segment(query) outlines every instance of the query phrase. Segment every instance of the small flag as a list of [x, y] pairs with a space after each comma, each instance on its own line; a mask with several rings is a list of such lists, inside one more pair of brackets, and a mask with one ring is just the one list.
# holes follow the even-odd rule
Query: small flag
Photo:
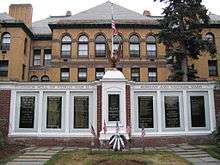
[[107, 128], [105, 120], [104, 119], [104, 124], [103, 129], [105, 135], [107, 131]]
[[141, 133], [141, 138], [144, 138], [145, 136], [145, 130], [143, 125]]
[[112, 32], [113, 36], [116, 35], [118, 35], [118, 31], [117, 31], [115, 22], [112, 18]]
[[91, 125], [91, 132], [94, 137], [96, 137], [96, 133], [94, 128], [92, 124]]
[[117, 120], [116, 125], [116, 133], [119, 133], [119, 125]]

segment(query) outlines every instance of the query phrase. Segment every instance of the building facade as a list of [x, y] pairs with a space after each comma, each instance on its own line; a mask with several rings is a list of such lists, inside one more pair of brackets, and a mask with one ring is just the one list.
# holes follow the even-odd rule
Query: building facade
[[[196, 61], [189, 59], [189, 63], [194, 65], [198, 72], [199, 80], [204, 82], [166, 82], [170, 73], [171, 67], [167, 64], [165, 56], [166, 52], [165, 45], [158, 43], [156, 36], [160, 29], [157, 21], [162, 17], [152, 16], [146, 11], [142, 15], [113, 3], [114, 19], [120, 35], [114, 37], [112, 47], [112, 31], [111, 27], [112, 15], [112, 3], [108, 2], [74, 15], [69, 11], [63, 16], [54, 16], [32, 23], [32, 6], [28, 4], [18, 4], [10, 5], [8, 14], [0, 13], [1, 33], [0, 72], [0, 130], [12, 140], [18, 140], [31, 144], [46, 144], [67, 143], [73, 145], [87, 145], [92, 138], [91, 127], [93, 125], [100, 140], [108, 140], [114, 134], [116, 122], [119, 122], [119, 132], [124, 135], [127, 139], [132, 138], [135, 146], [140, 145], [139, 137], [143, 126], [146, 130], [147, 143], [156, 144], [190, 142], [207, 142], [209, 136], [216, 128], [216, 117], [220, 109], [219, 105], [220, 91], [218, 85], [213, 80], [219, 80], [218, 56], [212, 57], [206, 53]], [[204, 38], [215, 42], [218, 51], [220, 28], [220, 16], [210, 14], [211, 24], [202, 31]], [[107, 56], [109, 50], [116, 50], [120, 43], [122, 43], [122, 56], [117, 66], [117, 70], [113, 70]], [[106, 123], [107, 133], [102, 129]], [[131, 127], [131, 132], [127, 132], [127, 127]]]
[[[0, 55], [0, 79], [3, 81], [45, 81], [60, 82], [65, 81], [69, 82], [92, 81], [99, 80], [110, 67], [107, 57], [108, 48], [112, 50], [111, 9], [111, 3], [107, 2], [93, 8], [75, 15], [71, 15], [71, 12], [67, 12], [65, 16], [52, 16], [43, 20], [37, 21], [32, 23], [32, 5], [24, 4], [11, 5], [9, 8], [9, 14], [1, 13], [0, 17], [1, 25], [2, 43]], [[165, 45], [159, 44], [155, 36], [160, 29], [158, 21], [162, 17], [152, 16], [146, 11], [144, 16], [114, 4], [113, 6], [115, 23], [120, 35], [114, 38], [114, 49], [118, 47], [119, 41], [123, 43], [122, 58], [116, 67], [123, 72], [127, 80], [146, 82], [159, 81], [167, 81], [171, 67], [166, 63], [165, 52]], [[194, 64], [198, 72], [199, 80], [219, 80], [218, 55], [212, 59], [209, 54], [203, 53], [206, 54], [196, 61], [189, 60], [190, 64]], [[210, 13], [211, 22], [210, 26], [205, 28], [203, 32], [203, 36], [215, 42], [218, 50], [219, 40], [219, 23], [220, 17]]]

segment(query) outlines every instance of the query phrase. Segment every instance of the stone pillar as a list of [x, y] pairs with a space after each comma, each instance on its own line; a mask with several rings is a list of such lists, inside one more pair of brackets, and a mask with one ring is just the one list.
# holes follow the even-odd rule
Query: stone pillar
[[4, 136], [7, 136], [8, 135], [9, 127], [9, 121], [10, 107], [10, 103], [11, 91], [9, 90], [1, 90], [0, 93], [0, 107], [1, 105], [0, 112], [0, 131], [2, 132]]
[[[107, 129], [107, 131], [105, 135], [104, 132], [101, 127], [100, 138], [100, 140], [109, 140], [111, 136], [115, 134], [116, 132], [116, 123], [118, 122], [119, 128], [119, 133], [125, 136], [128, 140], [128, 135], [126, 131], [126, 127], [129, 121], [130, 124], [130, 112], [128, 115], [127, 113], [130, 109], [130, 105], [128, 106], [125, 104], [130, 103], [130, 99], [126, 99], [126, 95], [130, 95], [129, 90], [130, 92], [129, 87], [131, 86], [126, 87], [127, 80], [125, 78], [122, 72], [118, 71], [117, 69], [113, 69], [106, 72], [101, 81], [102, 85], [101, 112], [101, 123], [103, 124], [105, 120]], [[109, 121], [109, 106], [110, 108], [109, 101], [109, 95], [119, 95], [119, 121], [113, 120], [115, 121]], [[112, 107], [115, 108], [117, 107]]]
[[127, 126], [131, 126], [131, 103], [130, 100], [131, 102], [130, 97], [130, 85], [126, 85], [126, 122]]
[[97, 87], [97, 133], [99, 137], [99, 133], [101, 132], [102, 128], [102, 87], [103, 86], [99, 85]]

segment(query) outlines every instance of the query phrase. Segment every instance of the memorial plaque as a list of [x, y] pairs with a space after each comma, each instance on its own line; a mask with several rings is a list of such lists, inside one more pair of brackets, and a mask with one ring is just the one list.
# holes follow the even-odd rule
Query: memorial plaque
[[180, 118], [179, 101], [179, 97], [177, 96], [165, 96], [165, 120], [166, 128], [173, 128], [180, 127]]
[[192, 127], [206, 127], [205, 116], [205, 111], [204, 96], [190, 96], [191, 108], [191, 121]]
[[120, 99], [120, 95], [118, 94], [109, 94], [108, 97], [108, 106], [109, 116], [108, 114], [109, 118], [109, 121], [119, 121], [120, 119], [120, 105], [119, 103]]
[[47, 128], [52, 128], [56, 129], [57, 128], [61, 128], [61, 118], [62, 102], [62, 97], [58, 97], [50, 96], [48, 97], [47, 98]]
[[34, 119], [35, 103], [35, 97], [31, 96], [22, 96], [20, 102], [21, 100], [20, 105], [20, 115], [19, 128], [34, 128]]
[[153, 116], [153, 96], [139, 96], [138, 99], [138, 105], [139, 121], [139, 128], [143, 128], [141, 127], [148, 128], [153, 128], [154, 126], [153, 121], [154, 123]]
[[74, 128], [89, 128], [89, 97], [87, 96], [76, 96], [78, 97], [74, 97]]

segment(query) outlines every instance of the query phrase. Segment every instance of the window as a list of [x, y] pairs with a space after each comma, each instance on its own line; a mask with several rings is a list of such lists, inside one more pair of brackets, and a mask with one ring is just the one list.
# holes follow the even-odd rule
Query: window
[[44, 82], [49, 82], [50, 80], [48, 76], [46, 75], [45, 75], [41, 77], [41, 81]]
[[[117, 35], [115, 35], [113, 39], [113, 52], [117, 51], [119, 49], [120, 43], [124, 42], [123, 41], [121, 36]], [[122, 52], [122, 49], [121, 50]]]
[[131, 80], [134, 81], [139, 82], [140, 80], [140, 68], [131, 68]]
[[140, 44], [139, 37], [136, 35], [134, 35], [130, 37], [130, 56], [133, 57], [139, 57], [140, 55]]
[[79, 68], [78, 71], [78, 81], [81, 82], [86, 82], [87, 80], [87, 69], [85, 68]]
[[138, 114], [139, 128], [154, 128], [153, 111], [153, 96], [139, 96], [138, 99]]
[[101, 77], [103, 77], [105, 73], [105, 69], [103, 68], [96, 68], [96, 80], [99, 80], [103, 78]]
[[82, 129], [89, 128], [89, 97], [87, 96], [75, 96], [74, 99], [74, 128]]
[[61, 127], [61, 119], [62, 103], [62, 97], [52, 96], [48, 96], [47, 99], [47, 117], [46, 128], [55, 129], [60, 129]]
[[218, 76], [218, 69], [217, 64], [218, 66], [217, 61], [218, 60], [209, 60], [208, 63], [209, 72], [209, 76]]
[[5, 77], [9, 76], [8, 75], [8, 60], [0, 60], [0, 76]]
[[148, 78], [149, 82], [156, 82], [157, 80], [157, 68], [148, 68]]
[[20, 113], [19, 124], [19, 128], [34, 128], [34, 115], [35, 111], [34, 113], [35, 107], [35, 97], [31, 96], [21, 96], [20, 99]]
[[27, 43], [27, 38], [25, 38], [24, 43], [24, 55], [26, 55]]
[[156, 42], [156, 38], [155, 37], [151, 35], [152, 36], [148, 36], [147, 39], [147, 54], [149, 58], [156, 58], [157, 54]]
[[106, 40], [104, 36], [102, 35], [98, 35], [95, 39], [95, 45], [96, 57], [105, 57], [106, 55]]
[[1, 49], [4, 50], [9, 50], [10, 49], [11, 37], [9, 33], [3, 33], [1, 41], [2, 41], [1, 45]]
[[61, 71], [60, 76], [61, 82], [66, 82], [70, 81], [70, 77], [69, 68], [61, 68]]
[[46, 66], [51, 64], [51, 49], [44, 49], [44, 65]]
[[71, 48], [72, 40], [70, 36], [66, 35], [62, 38], [61, 43], [61, 57], [65, 58], [69, 58], [71, 55]]
[[118, 94], [109, 94], [108, 97], [108, 117], [109, 121], [120, 121], [120, 95]]
[[30, 79], [32, 82], [36, 82], [39, 81], [38, 77], [34, 75], [30, 77], [32, 78]]
[[26, 65], [23, 64], [22, 67], [22, 80], [24, 80], [25, 76]]
[[88, 37], [84, 35], [83, 35], [79, 37], [78, 44], [78, 56], [81, 57], [87, 57], [88, 55]]
[[205, 103], [204, 96], [190, 96], [191, 112], [191, 127], [206, 127], [205, 109]]
[[180, 124], [180, 114], [179, 101], [179, 97], [177, 96], [166, 96], [164, 97], [165, 109], [165, 128], [174, 128], [182, 126]]
[[40, 66], [41, 62], [41, 50], [39, 49], [34, 49], [33, 58], [33, 65], [36, 66]]

